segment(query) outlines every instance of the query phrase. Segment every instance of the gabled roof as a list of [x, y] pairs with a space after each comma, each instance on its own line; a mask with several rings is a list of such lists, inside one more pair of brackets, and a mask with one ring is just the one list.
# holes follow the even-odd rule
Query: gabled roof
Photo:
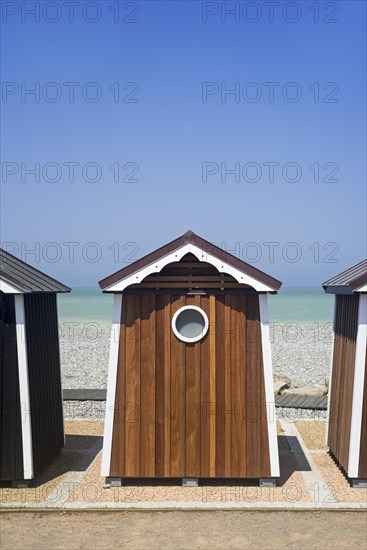
[[325, 292], [334, 293], [350, 293], [360, 291], [367, 292], [367, 259], [366, 259], [328, 280], [322, 284]]
[[178, 261], [188, 252], [194, 254], [198, 259], [212, 264], [221, 272], [228, 273], [235, 277], [238, 282], [251, 286], [260, 292], [276, 292], [281, 286], [281, 282], [229, 253], [198, 236], [189, 230], [182, 236], [174, 240], [109, 276], [99, 282], [100, 287], [106, 292], [120, 292], [130, 285], [141, 282], [147, 275], [159, 271], [167, 264]]
[[70, 288], [57, 281], [2, 249], [0, 249], [0, 290], [6, 293], [20, 293], [43, 292], [70, 292]]

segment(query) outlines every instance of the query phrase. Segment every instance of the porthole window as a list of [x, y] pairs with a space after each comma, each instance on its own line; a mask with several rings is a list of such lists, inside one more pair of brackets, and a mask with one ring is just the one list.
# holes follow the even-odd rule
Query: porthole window
[[177, 310], [172, 319], [172, 329], [175, 335], [182, 341], [188, 343], [193, 343], [202, 339], [206, 334], [208, 330], [209, 324], [208, 318], [205, 312], [200, 308], [196, 306], [185, 306]]

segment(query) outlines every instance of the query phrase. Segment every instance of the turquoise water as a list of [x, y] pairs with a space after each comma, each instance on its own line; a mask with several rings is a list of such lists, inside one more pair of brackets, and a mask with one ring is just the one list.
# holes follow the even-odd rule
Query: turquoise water
[[270, 320], [274, 322], [325, 323], [333, 322], [333, 312], [334, 296], [330, 294], [325, 294], [324, 290], [320, 287], [315, 287], [295, 288], [281, 288], [278, 294], [269, 296], [269, 310]]
[[[281, 289], [278, 294], [269, 296], [269, 304], [270, 318], [272, 322], [327, 323], [332, 321], [333, 313], [333, 296], [325, 294], [322, 288], [295, 288], [287, 287]], [[58, 294], [58, 306], [60, 322], [86, 323], [90, 322], [101, 323], [110, 323], [112, 314], [112, 295], [103, 293], [97, 288], [76, 288], [69, 294]]]
[[113, 296], [112, 294], [103, 294], [99, 288], [74, 288], [70, 293], [58, 294], [58, 305], [59, 319], [60, 323], [71, 322], [88, 323], [86, 322], [107, 323], [111, 323]]

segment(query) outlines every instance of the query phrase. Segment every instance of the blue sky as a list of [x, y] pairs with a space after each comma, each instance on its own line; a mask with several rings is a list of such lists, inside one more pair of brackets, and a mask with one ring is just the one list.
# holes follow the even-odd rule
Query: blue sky
[[[93, 286], [100, 279], [142, 255], [184, 233], [189, 228], [283, 281], [285, 286], [313, 286], [366, 257], [366, 122], [365, 99], [366, 4], [362, 1], [320, 2], [280, 2], [274, 6], [274, 22], [270, 22], [267, 3], [178, 1], [106, 2], [77, 2], [72, 23], [68, 3], [55, 2], [44, 12], [45, 2], [2, 2], [2, 126], [1, 243], [10, 251], [71, 286]], [[274, 163], [274, 181], [269, 181], [269, 163]], [[37, 166], [39, 178], [25, 171]], [[238, 8], [237, 19], [224, 11]], [[274, 86], [274, 101], [269, 100], [269, 87]], [[74, 163], [74, 182], [70, 176], [70, 163]], [[117, 164], [120, 170], [119, 181], [115, 182]], [[37, 16], [24, 11], [33, 7]], [[36, 96], [25, 92], [36, 88]], [[68, 95], [74, 88], [74, 102]], [[236, 175], [224, 172], [236, 168]], [[237, 94], [224, 94], [234, 88]]]

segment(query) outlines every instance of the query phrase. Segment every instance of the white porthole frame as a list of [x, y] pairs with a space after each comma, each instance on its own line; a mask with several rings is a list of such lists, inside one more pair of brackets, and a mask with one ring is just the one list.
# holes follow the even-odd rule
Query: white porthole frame
[[[207, 315], [204, 310], [197, 306], [192, 305], [188, 305], [182, 307], [176, 311], [172, 318], [171, 326], [174, 333], [178, 339], [186, 343], [194, 343], [199, 341], [203, 339], [207, 333], [209, 328], [209, 320]], [[184, 336], [177, 330], [176, 325], [176, 321], [179, 315], [186, 310], [195, 310], [199, 312], [202, 316], [204, 318], [205, 324], [203, 331], [197, 336], [190, 338]]]

